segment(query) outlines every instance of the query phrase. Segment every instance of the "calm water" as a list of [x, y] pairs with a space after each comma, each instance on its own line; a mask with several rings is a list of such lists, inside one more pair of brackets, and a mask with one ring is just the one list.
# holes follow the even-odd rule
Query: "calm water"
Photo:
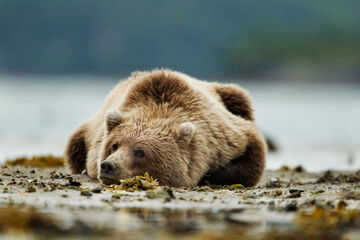
[[[257, 122], [265, 134], [275, 140], [280, 148], [280, 152], [269, 154], [267, 167], [274, 170], [284, 164], [292, 166], [301, 164], [307, 169], [313, 171], [328, 169], [351, 170], [360, 168], [360, 86], [348, 84], [306, 84], [278, 82], [261, 82], [253, 83], [237, 81], [250, 92], [255, 104]], [[117, 79], [106, 79], [82, 77], [69, 78], [40, 77], [0, 76], [0, 161], [18, 156], [40, 154], [51, 154], [62, 155], [68, 135], [74, 130], [76, 126], [96, 112], [113, 86], [117, 83]]]

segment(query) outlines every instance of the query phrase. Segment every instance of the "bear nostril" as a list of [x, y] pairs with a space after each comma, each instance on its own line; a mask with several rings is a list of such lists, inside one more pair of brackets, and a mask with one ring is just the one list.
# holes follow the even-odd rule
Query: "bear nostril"
[[101, 172], [104, 173], [110, 173], [114, 171], [115, 170], [115, 166], [112, 162], [105, 160], [107, 161], [102, 162], [101, 165]]

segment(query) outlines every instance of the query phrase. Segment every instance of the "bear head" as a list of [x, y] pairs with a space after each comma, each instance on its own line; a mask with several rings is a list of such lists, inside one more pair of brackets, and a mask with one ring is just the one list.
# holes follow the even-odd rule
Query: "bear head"
[[98, 177], [103, 184], [119, 183], [121, 179], [129, 178], [134, 176], [143, 175], [146, 171], [163, 185], [174, 186], [180, 186], [191, 185], [191, 178], [188, 173], [191, 162], [191, 142], [196, 131], [195, 124], [186, 121], [184, 122], [174, 123], [174, 119], [159, 118], [146, 121], [133, 118], [124, 114], [117, 110], [111, 110], [107, 112], [105, 120], [105, 131], [102, 148], [100, 154], [98, 165]]

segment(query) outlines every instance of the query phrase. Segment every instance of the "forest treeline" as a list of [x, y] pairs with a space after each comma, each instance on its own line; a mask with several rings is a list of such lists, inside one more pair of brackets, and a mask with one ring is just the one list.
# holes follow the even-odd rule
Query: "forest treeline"
[[285, 0], [241, 0], [218, 1], [214, 0], [195, 0], [191, 1], [175, 0], [143, 0], [131, 1], [109, 0], [105, 1], [93, 0], [0, 0], [0, 72], [65, 73], [126, 74], [137, 69], [149, 69], [159, 67], [171, 68], [200, 76], [230, 77], [245, 75], [254, 75], [282, 68], [301, 67], [324, 70], [357, 72], [360, 61], [360, 1], [354, 0], [299, 1]]

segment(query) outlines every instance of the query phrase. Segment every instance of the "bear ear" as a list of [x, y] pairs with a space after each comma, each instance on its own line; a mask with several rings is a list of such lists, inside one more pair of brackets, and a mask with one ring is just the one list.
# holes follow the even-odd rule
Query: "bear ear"
[[179, 125], [178, 132], [178, 137], [179, 139], [183, 139], [189, 142], [191, 141], [194, 135], [196, 129], [194, 125], [195, 124], [193, 124], [189, 122], [184, 122]]
[[112, 129], [120, 124], [124, 121], [123, 117], [119, 111], [114, 109], [110, 110], [109, 109], [106, 113], [106, 128], [108, 133], [110, 133]]

